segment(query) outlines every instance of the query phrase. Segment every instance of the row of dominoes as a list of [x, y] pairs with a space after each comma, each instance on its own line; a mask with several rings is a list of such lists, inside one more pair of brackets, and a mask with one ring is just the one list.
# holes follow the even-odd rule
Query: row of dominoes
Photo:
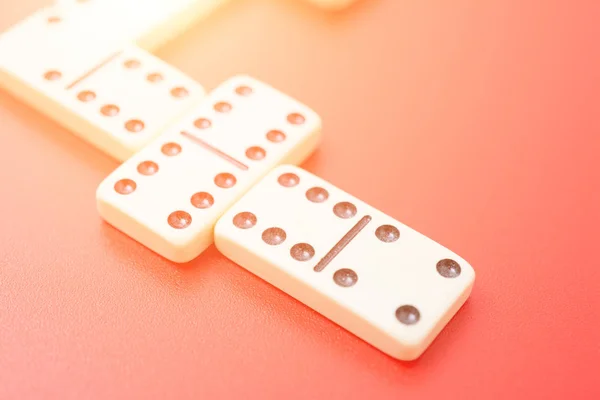
[[[97, 191], [97, 209], [104, 220], [163, 257], [178, 263], [192, 260], [214, 242], [221, 253], [393, 357], [406, 360], [418, 358], [466, 300], [471, 291], [475, 275], [471, 266], [458, 255], [343, 191], [297, 167], [317, 147], [321, 134], [321, 118], [310, 108], [264, 83], [245, 75], [234, 76], [207, 94], [198, 83], [136, 45], [151, 49], [181, 31], [176, 22], [186, 13], [185, 25], [223, 1], [173, 0], [169, 2], [144, 1], [144, 18], [131, 19], [140, 3], [130, 0], [90, 0], [82, 6], [69, 1], [39, 11], [0, 36], [0, 84], [32, 106], [56, 120], [103, 151], [124, 162], [101, 183]], [[110, 16], [111, 33], [100, 29]]]

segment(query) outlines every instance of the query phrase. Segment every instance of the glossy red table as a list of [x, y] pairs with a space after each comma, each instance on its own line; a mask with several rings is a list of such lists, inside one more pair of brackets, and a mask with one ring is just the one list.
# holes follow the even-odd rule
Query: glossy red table
[[[96, 213], [94, 195], [97, 184], [118, 164], [65, 130], [0, 91], [0, 193], [0, 399], [264, 398], [391, 399], [489, 398], [600, 399], [598, 372], [600, 325], [600, 260], [598, 253], [600, 207], [600, 96], [600, 4], [596, 1], [434, 1], [366, 0], [340, 14], [328, 14], [298, 0], [237, 0], [162, 49], [159, 55], [211, 88], [234, 73], [251, 73], [307, 103], [323, 116], [325, 137], [320, 149], [304, 166], [459, 253], [471, 262], [478, 273], [472, 297], [419, 361], [410, 363], [393, 360], [221, 256], [213, 247], [186, 266], [169, 263], [102, 222]], [[0, 7], [0, 29], [7, 27], [43, 4], [42, 0], [5, 0]]]

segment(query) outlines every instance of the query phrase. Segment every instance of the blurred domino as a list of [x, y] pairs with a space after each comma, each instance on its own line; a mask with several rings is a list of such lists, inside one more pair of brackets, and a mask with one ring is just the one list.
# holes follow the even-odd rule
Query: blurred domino
[[340, 10], [345, 8], [357, 1], [355, 0], [307, 0], [310, 2], [322, 8], [334, 10]]
[[168, 41], [184, 32], [195, 23], [207, 16], [213, 11], [230, 0], [58, 0], [56, 5], [70, 10], [93, 27], [99, 36], [117, 36], [124, 42], [133, 43], [146, 50], [152, 51], [163, 45]]
[[174, 262], [186, 262], [192, 260], [213, 242], [213, 227], [219, 217], [256, 182], [270, 170], [281, 163], [299, 164], [312, 153], [320, 140], [321, 122], [319, 116], [306, 106], [265, 84], [246, 76], [237, 76], [226, 81], [213, 91], [176, 126], [170, 128], [156, 140], [122, 164], [99, 185], [97, 192], [97, 204], [99, 213], [107, 222], [157, 253]]
[[0, 37], [0, 85], [16, 96], [115, 158], [123, 160], [140, 149], [163, 130], [167, 125], [199, 101], [204, 95], [204, 88], [178, 70], [148, 53], [133, 46], [123, 45], [120, 39], [98, 35], [88, 23], [77, 18], [73, 13], [55, 7], [41, 10], [23, 21]]
[[408, 361], [419, 357], [468, 298], [475, 279], [474, 270], [466, 261], [446, 248], [319, 178], [297, 167], [281, 166], [272, 171], [224, 214], [215, 227], [215, 245], [225, 256], [294, 297], [392, 357]]

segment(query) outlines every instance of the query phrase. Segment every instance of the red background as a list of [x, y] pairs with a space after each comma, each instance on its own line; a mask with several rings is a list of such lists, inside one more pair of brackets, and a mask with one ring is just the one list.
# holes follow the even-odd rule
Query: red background
[[[477, 277], [471, 298], [423, 356], [410, 364], [388, 357], [221, 256], [213, 247], [188, 265], [171, 264], [102, 222], [96, 212], [94, 195], [96, 187], [117, 163], [5, 93], [0, 91], [0, 399], [51, 398], [323, 398], [434, 399], [447, 398], [600, 398], [598, 378], [600, 351], [600, 259], [597, 253], [600, 221], [600, 116], [600, 5], [599, 1], [467, 0], [441, 1], [365, 0], [342, 13], [329, 14], [299, 0], [236, 0], [157, 53], [211, 89], [234, 73], [249, 73], [313, 106], [324, 119], [324, 143], [304, 167], [383, 210], [462, 255], [475, 266]], [[44, 4], [42, 0], [4, 0], [0, 8], [0, 29], [7, 27]]]

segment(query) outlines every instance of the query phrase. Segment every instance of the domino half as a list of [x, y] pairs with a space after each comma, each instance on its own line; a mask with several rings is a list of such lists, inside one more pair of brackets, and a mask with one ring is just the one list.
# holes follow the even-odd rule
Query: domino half
[[222, 216], [215, 228], [215, 245], [222, 254], [328, 318], [392, 357], [403, 360], [412, 360], [419, 357], [468, 298], [475, 280], [475, 272], [467, 261], [436, 242], [323, 180], [297, 167], [285, 165], [273, 170]]

